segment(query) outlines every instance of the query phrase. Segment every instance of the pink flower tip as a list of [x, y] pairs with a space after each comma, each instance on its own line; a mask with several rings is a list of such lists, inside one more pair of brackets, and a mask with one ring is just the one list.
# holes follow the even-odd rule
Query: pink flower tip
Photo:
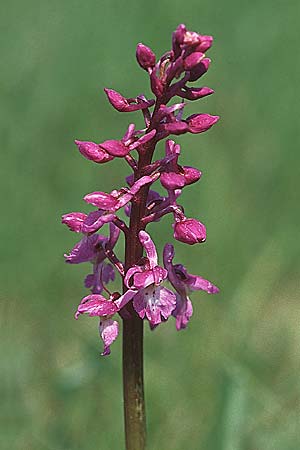
[[184, 219], [174, 223], [174, 238], [179, 241], [191, 245], [204, 242], [206, 239], [206, 226], [196, 219], [191, 218], [189, 219]]

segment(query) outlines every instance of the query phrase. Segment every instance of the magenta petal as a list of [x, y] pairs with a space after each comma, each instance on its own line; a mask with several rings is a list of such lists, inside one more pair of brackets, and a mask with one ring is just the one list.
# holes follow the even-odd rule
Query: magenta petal
[[67, 225], [70, 230], [76, 232], [82, 232], [82, 229], [83, 223], [87, 216], [88, 215], [83, 213], [77, 212], [71, 212], [73, 213], [69, 213], [62, 216], [62, 223]]
[[189, 289], [193, 291], [198, 290], [203, 290], [210, 294], [214, 294], [219, 292], [219, 288], [211, 283], [211, 282], [199, 276], [189, 274], [189, 275], [186, 281], [186, 284]]
[[119, 330], [119, 326], [118, 322], [111, 319], [108, 319], [100, 321], [99, 326], [99, 333], [104, 345], [104, 349], [102, 353], [101, 352], [101, 356], [106, 356], [110, 354], [110, 345], [114, 342], [118, 335]]
[[157, 254], [155, 246], [149, 234], [143, 230], [139, 232], [139, 239], [146, 252], [150, 265], [150, 268], [156, 267], [158, 259], [157, 258]]
[[192, 219], [186, 219], [179, 221], [174, 224], [174, 238], [179, 241], [192, 245], [198, 243], [204, 242], [206, 239], [206, 229], [204, 225], [199, 221], [195, 219], [191, 218]]
[[75, 316], [76, 320], [80, 314], [87, 313], [90, 317], [97, 316], [103, 317], [115, 314], [118, 310], [117, 306], [113, 302], [108, 300], [100, 294], [92, 294], [83, 298], [77, 309]]
[[122, 157], [126, 156], [129, 152], [130, 151], [128, 147], [126, 147], [122, 141], [114, 140], [106, 140], [100, 144], [101, 146], [106, 152], [115, 157]]
[[154, 284], [154, 275], [152, 270], [143, 270], [145, 271], [139, 273], [135, 273], [134, 278], [133, 276], [134, 281], [133, 286], [138, 289], [146, 288], [147, 287], [152, 284]]
[[[176, 308], [172, 313], [172, 314], [176, 319], [176, 328], [178, 331], [182, 329], [186, 328], [187, 325], [193, 313], [193, 309], [192, 304], [189, 298], [188, 297], [184, 303], [183, 303], [179, 300]], [[177, 295], [177, 300], [179, 299], [179, 295]]]
[[76, 264], [84, 262], [91, 261], [97, 256], [97, 252], [96, 247], [98, 243], [103, 242], [106, 238], [102, 236], [94, 234], [95, 235], [86, 236], [74, 246], [69, 255], [65, 254], [65, 259], [67, 263]]

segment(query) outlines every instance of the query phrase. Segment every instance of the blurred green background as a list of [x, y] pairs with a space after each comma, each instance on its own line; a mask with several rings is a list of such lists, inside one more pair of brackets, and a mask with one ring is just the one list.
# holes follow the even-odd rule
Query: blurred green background
[[[97, 321], [83, 316], [77, 323], [72, 314], [85, 291], [82, 281], [90, 266], [65, 266], [62, 255], [75, 244], [77, 237], [60, 224], [61, 213], [88, 209], [81, 199], [88, 192], [122, 186], [127, 169], [120, 160], [101, 167], [83, 159], [73, 143], [74, 139], [101, 141], [122, 136], [129, 121], [142, 125], [139, 113], [119, 115], [106, 101], [102, 87], [111, 87], [130, 97], [143, 92], [150, 96], [147, 75], [135, 63], [135, 47], [138, 42], [148, 44], [158, 55], [170, 48], [171, 33], [181, 21], [191, 30], [214, 35], [215, 43], [209, 55], [214, 61], [202, 83], [215, 89], [216, 94], [190, 106], [188, 112], [208, 112], [221, 115], [221, 122], [206, 134], [180, 136], [184, 164], [198, 166], [204, 173], [202, 181], [183, 192], [187, 215], [199, 217], [208, 227], [208, 240], [203, 246], [191, 247], [176, 243], [177, 261], [186, 264], [191, 272], [207, 277], [222, 289], [218, 297], [197, 293], [193, 294], [194, 315], [187, 330], [177, 333], [172, 319], [152, 333], [146, 328], [145, 371], [149, 450], [299, 450], [300, 379], [299, 218], [298, 176], [300, 159], [299, 152], [298, 86], [299, 70], [299, 1], [188, 1], [62, 1], [13, 0], [2, 2], [1, 27], [1, 140], [2, 154], [0, 172], [2, 205], [1, 236], [1, 415], [0, 448], [4, 450], [114, 450], [123, 448], [122, 390], [121, 385], [121, 338], [113, 345], [111, 358], [100, 358], [101, 343], [97, 333]], [[160, 247], [166, 240], [173, 241], [170, 221], [166, 219], [151, 228], [152, 235]]]

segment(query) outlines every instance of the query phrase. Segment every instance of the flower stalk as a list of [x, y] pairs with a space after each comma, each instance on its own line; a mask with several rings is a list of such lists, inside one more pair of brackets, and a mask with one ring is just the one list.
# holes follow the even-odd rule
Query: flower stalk
[[[206, 241], [206, 228], [200, 221], [186, 216], [183, 207], [178, 202], [182, 189], [200, 180], [202, 174], [197, 168], [179, 165], [178, 160], [182, 149], [168, 136], [188, 133], [197, 134], [208, 131], [220, 118], [209, 114], [194, 114], [184, 119], [183, 114], [187, 103], [182, 102], [167, 106], [168, 102], [176, 96], [193, 101], [212, 94], [213, 90], [206, 87], [195, 88], [187, 85], [203, 77], [211, 64], [205, 53], [212, 45], [212, 37], [189, 31], [180, 24], [172, 35], [172, 49], [157, 60], [153, 50], [142, 44], [138, 44], [136, 54], [138, 65], [148, 73], [152, 92], [156, 99], [148, 99], [143, 95], [128, 99], [113, 89], [105, 89], [108, 101], [119, 113], [141, 111], [146, 128], [138, 131], [131, 122], [122, 139], [107, 140], [99, 144], [87, 141], [75, 141], [79, 151], [85, 158], [98, 164], [107, 163], [122, 157], [132, 171], [126, 180], [128, 186], [108, 192], [96, 191], [84, 196], [84, 201], [98, 209], [89, 213], [73, 212], [63, 216], [62, 221], [71, 231], [83, 234], [82, 238], [65, 258], [68, 263], [92, 262], [93, 272], [86, 277], [85, 285], [92, 293], [82, 299], [75, 314], [76, 319], [82, 314], [99, 317], [99, 332], [104, 347], [102, 356], [109, 355], [111, 345], [118, 336], [119, 329], [118, 316], [123, 320], [123, 379], [126, 450], [144, 450], [146, 442], [146, 426], [143, 375], [143, 324], [146, 319], [152, 330], [174, 316], [177, 331], [185, 329], [194, 311], [188, 293], [197, 289], [214, 295], [219, 289], [201, 276], [189, 274], [183, 264], [173, 264], [174, 246], [166, 242], [163, 252], [164, 267], [159, 265], [156, 247], [150, 236], [145, 230], [150, 222], [159, 222], [166, 214], [173, 214], [173, 237], [179, 241], [192, 246]], [[107, 284], [115, 279], [115, 272], [120, 275], [123, 287], [122, 292], [109, 292]], [[152, 161], [157, 143], [165, 138], [165, 158]], [[121, 232], [125, 237], [124, 257], [120, 257], [113, 251]], [[167, 194], [163, 195], [151, 188], [158, 181]], [[129, 223], [121, 219], [117, 214], [122, 208], [129, 219]], [[97, 232], [109, 224], [109, 236]], [[173, 290], [165, 287], [167, 281]]]

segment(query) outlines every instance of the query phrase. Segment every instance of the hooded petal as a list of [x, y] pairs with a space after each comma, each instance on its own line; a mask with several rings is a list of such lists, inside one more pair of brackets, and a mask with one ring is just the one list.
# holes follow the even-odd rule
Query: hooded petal
[[147, 232], [143, 231], [139, 231], [139, 239], [146, 252], [148, 260], [149, 260], [150, 267], [151, 269], [156, 266], [157, 266], [157, 254], [155, 246], [150, 236]]

